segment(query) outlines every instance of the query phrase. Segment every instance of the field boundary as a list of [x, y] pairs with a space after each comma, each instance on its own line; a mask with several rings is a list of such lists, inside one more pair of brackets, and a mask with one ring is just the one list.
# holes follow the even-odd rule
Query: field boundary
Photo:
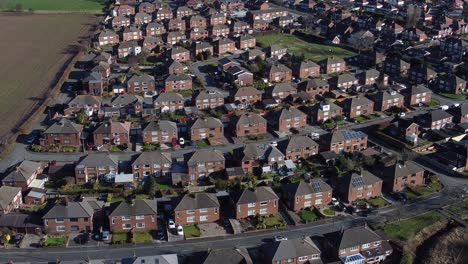
[[26, 10], [18, 11], [10, 9], [0, 9], [0, 12], [4, 13], [21, 14], [71, 14], [75, 13], [82, 14], [93, 14], [98, 15], [96, 14], [101, 14], [104, 12], [101, 10], [30, 10]]

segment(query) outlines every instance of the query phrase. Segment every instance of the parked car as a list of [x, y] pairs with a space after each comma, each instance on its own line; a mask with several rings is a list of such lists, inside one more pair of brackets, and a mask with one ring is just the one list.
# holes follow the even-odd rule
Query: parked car
[[182, 226], [180, 225], [178, 226], [177, 227], [177, 233], [179, 236], [183, 236], [184, 235], [184, 231]]
[[175, 229], [176, 227], [174, 220], [170, 219], [168, 222], [168, 225], [169, 229]]
[[310, 134], [312, 139], [317, 140], [315, 139], [319, 139], [320, 136], [319, 133], [312, 133]]
[[110, 239], [110, 235], [109, 231], [103, 231], [101, 234], [101, 240], [104, 241], [109, 241]]
[[444, 110], [444, 111], [449, 109], [449, 106], [445, 105], [441, 105], [440, 107], [439, 105], [439, 109]]
[[271, 142], [270, 141], [270, 145], [275, 147], [279, 144], [275, 141]]
[[332, 205], [336, 206], [339, 205], [339, 202], [336, 198], [332, 197], [331, 201]]
[[402, 112], [397, 115], [400, 117], [404, 117], [407, 115], [403, 112]]
[[179, 143], [181, 146], [185, 144], [185, 140], [182, 136], [179, 140]]
[[284, 236], [280, 235], [276, 235], [274, 238], [274, 241], [277, 242], [289, 240]]

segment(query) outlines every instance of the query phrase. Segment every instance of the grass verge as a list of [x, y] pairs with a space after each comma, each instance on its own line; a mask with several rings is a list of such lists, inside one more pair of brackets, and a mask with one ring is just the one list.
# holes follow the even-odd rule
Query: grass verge
[[183, 226], [184, 234], [186, 238], [200, 237], [201, 236], [201, 232], [197, 225], [186, 225], [188, 226]]
[[413, 236], [419, 232], [425, 227], [444, 219], [444, 217], [435, 211], [430, 212], [426, 213], [410, 218], [401, 221], [388, 224], [383, 226], [383, 231], [392, 239], [402, 241], [406, 241]]

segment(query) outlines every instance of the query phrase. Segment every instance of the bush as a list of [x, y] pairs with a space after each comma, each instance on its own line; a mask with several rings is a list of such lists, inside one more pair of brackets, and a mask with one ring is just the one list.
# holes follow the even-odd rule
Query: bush
[[300, 216], [301, 220], [305, 222], [306, 223], [318, 220], [319, 218], [320, 217], [316, 214], [316, 210], [314, 209], [312, 210], [305, 210], [301, 211]]

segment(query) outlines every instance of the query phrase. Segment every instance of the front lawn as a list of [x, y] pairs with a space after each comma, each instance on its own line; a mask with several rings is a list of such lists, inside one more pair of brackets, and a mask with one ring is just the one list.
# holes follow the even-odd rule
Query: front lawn
[[128, 243], [129, 241], [129, 233], [124, 232], [122, 233], [113, 233], [112, 236], [112, 243], [115, 244], [121, 244]]
[[201, 236], [201, 232], [197, 225], [186, 225], [188, 226], [183, 226], [184, 234], [186, 238], [199, 237]]
[[315, 43], [311, 42], [307, 42], [294, 35], [287, 34], [281, 33], [272, 33], [270, 34], [256, 35], [256, 40], [259, 45], [264, 48], [275, 44], [288, 48], [288, 52], [292, 53], [296, 55], [304, 55], [305, 58], [313, 61], [318, 62], [332, 56], [343, 58], [347, 58], [356, 55], [354, 52], [338, 47], [334, 46]]
[[388, 203], [387, 204], [386, 200], [379, 196], [380, 197], [376, 197], [368, 200], [368, 202], [372, 207], [376, 207], [378, 208], [386, 206]]
[[401, 221], [388, 224], [384, 225], [383, 228], [384, 232], [392, 239], [396, 240], [405, 241], [418, 233], [424, 228], [428, 226], [444, 219], [444, 217], [435, 211], [430, 212], [426, 213], [407, 219]]
[[328, 208], [327, 208], [322, 211], [325, 216], [335, 216], [336, 213], [334, 213], [336, 212]]
[[205, 147], [209, 145], [209, 143], [205, 140], [203, 140], [196, 143], [197, 148], [198, 147]]
[[319, 219], [320, 217], [321, 216], [316, 213], [315, 209], [313, 210], [304, 210], [300, 212], [300, 216], [301, 220], [305, 222], [306, 223], [315, 221]]
[[466, 95], [464, 94], [458, 94], [446, 93], [440, 92], [442, 93], [438, 93], [439, 95], [452, 99], [466, 99]]
[[46, 240], [44, 246], [48, 247], [49, 246], [61, 246], [66, 244], [66, 237], [62, 236], [48, 236]]
[[148, 232], [137, 232], [133, 234], [133, 242], [138, 243], [147, 243], [152, 241], [152, 237], [150, 233]]
[[123, 148], [121, 146], [113, 145], [112, 145], [110, 149], [110, 151], [115, 152], [119, 152], [123, 151]]
[[440, 102], [436, 99], [431, 99], [431, 101], [427, 103], [428, 108], [429, 107], [433, 107], [441, 105], [440, 104]]

